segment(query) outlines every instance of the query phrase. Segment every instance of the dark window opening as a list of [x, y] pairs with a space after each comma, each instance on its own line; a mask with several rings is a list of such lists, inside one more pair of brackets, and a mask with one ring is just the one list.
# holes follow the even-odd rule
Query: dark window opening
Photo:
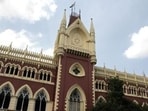
[[46, 73], [44, 73], [44, 79], [42, 80], [46, 80]]
[[80, 91], [79, 93], [78, 89], [76, 89], [71, 93], [69, 101], [69, 111], [80, 111]]
[[31, 76], [31, 78], [34, 78], [35, 73], [34, 69]]
[[16, 109], [16, 110], [27, 111], [29, 99], [29, 94], [27, 90], [28, 89], [23, 89], [25, 90], [21, 90], [23, 91], [21, 92], [19, 97], [18, 98]]
[[8, 74], [10, 70], [10, 66], [7, 66], [6, 71], [7, 75]]
[[26, 77], [27, 73], [27, 69], [25, 68], [23, 75], [23, 77]]
[[16, 67], [15, 72], [14, 74], [17, 75], [18, 73], [18, 67]]
[[10, 74], [13, 74], [14, 70], [14, 66], [12, 66], [10, 72]]
[[37, 96], [35, 103], [35, 111], [45, 111], [46, 107], [46, 98], [45, 100], [46, 97], [43, 91], [41, 91]]
[[48, 74], [47, 79], [47, 81], [50, 81], [50, 77], [51, 79], [50, 74]]
[[27, 77], [30, 77], [31, 73], [31, 69], [29, 69]]
[[39, 79], [42, 80], [43, 74], [41, 71]]
[[0, 108], [3, 109], [8, 109], [11, 97], [10, 93], [11, 91], [9, 85], [5, 86], [0, 92]]
[[80, 73], [80, 71], [76, 66], [73, 70], [73, 71], [76, 75]]

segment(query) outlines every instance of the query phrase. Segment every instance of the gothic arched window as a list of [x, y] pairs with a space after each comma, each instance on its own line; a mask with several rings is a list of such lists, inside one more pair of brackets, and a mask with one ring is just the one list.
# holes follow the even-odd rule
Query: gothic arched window
[[46, 73], [45, 71], [43, 80], [46, 80]]
[[47, 81], [51, 81], [51, 77], [50, 72], [47, 76]]
[[46, 97], [44, 92], [42, 91], [38, 93], [35, 103], [35, 111], [45, 111], [46, 107]]
[[27, 68], [26, 67], [24, 68], [23, 77], [26, 77], [27, 73]]
[[35, 71], [33, 69], [32, 73], [31, 78], [34, 78], [35, 75]]
[[43, 76], [43, 72], [41, 70], [39, 77], [40, 80], [42, 80]]
[[10, 74], [13, 74], [14, 72], [14, 66], [11, 66]]
[[96, 81], [95, 84], [95, 89], [98, 89], [98, 81]]
[[80, 99], [81, 101], [80, 96], [80, 91], [79, 93], [78, 89], [77, 89], [73, 90], [73, 91], [70, 96], [69, 103], [69, 111], [80, 111], [80, 101], [81, 103]]
[[11, 90], [9, 86], [10, 85], [7, 85], [3, 87], [0, 91], [0, 109], [8, 109], [11, 97], [10, 93], [11, 91]]
[[17, 110], [23, 111], [27, 111], [29, 99], [29, 94], [26, 88], [24, 88], [20, 93], [19, 97], [18, 98], [16, 109]]
[[8, 74], [10, 71], [10, 66], [9, 64], [6, 68], [6, 73]]
[[17, 75], [18, 73], [18, 66], [16, 66], [14, 74]]

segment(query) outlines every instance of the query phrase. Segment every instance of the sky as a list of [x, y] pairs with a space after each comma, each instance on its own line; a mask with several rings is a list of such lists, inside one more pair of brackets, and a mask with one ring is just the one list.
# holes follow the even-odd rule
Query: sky
[[93, 18], [94, 25], [95, 29], [96, 41], [97, 66], [110, 68], [112, 69], [116, 68], [116, 70], [129, 72], [130, 73], [140, 75], [146, 75], [148, 78], [148, 11], [148, 0], [84, 0], [36, 0], [0, 0], [0, 45], [4, 45], [8, 46], [12, 43], [12, 47], [24, 49], [25, 51], [26, 47], [31, 51], [39, 52], [43, 49], [43, 53], [53, 56], [53, 52], [54, 44], [62, 17], [63, 17], [64, 9], [66, 9], [67, 21], [69, 20], [69, 16], [71, 12], [69, 6], [75, 2], [75, 11], [78, 12], [81, 10], [81, 19], [83, 23], [89, 32], [90, 24], [90, 19]]

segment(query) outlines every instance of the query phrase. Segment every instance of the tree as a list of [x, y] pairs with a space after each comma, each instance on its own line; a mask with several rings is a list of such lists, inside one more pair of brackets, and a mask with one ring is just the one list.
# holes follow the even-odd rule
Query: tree
[[125, 98], [124, 99], [123, 87], [122, 89], [123, 83], [123, 82], [121, 79], [120, 81], [118, 77], [114, 77], [116, 78], [112, 78], [108, 79], [108, 87], [107, 102], [102, 102], [98, 101], [93, 109], [93, 111], [148, 111], [148, 106], [142, 107], [136, 104], [131, 101], [130, 101]]

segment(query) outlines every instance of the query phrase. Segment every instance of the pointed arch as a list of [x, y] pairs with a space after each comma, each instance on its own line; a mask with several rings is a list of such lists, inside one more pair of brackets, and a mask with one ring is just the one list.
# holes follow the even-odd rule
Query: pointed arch
[[[68, 34], [74, 29], [79, 28], [81, 30], [83, 30], [81, 31], [87, 35], [85, 36], [89, 36], [89, 34], [87, 30], [84, 25], [80, 19], [77, 19], [74, 23], [73, 21], [73, 25], [72, 23], [68, 28], [67, 32]], [[79, 25], [78, 26], [78, 24], [79, 24]]]
[[35, 94], [34, 96], [35, 100], [35, 111], [45, 111], [46, 109], [47, 101], [51, 100], [50, 99], [50, 98], [46, 89], [44, 88], [40, 88]]
[[9, 81], [8, 81], [4, 83], [0, 86], [0, 89], [7, 85], [9, 85], [11, 90], [11, 95], [15, 95], [15, 90], [13, 84]]
[[83, 67], [79, 62], [76, 62], [70, 66], [69, 73], [75, 76], [76, 76], [80, 77], [85, 76], [85, 71]]
[[11, 97], [12, 93], [11, 95], [12, 90], [11, 87], [7, 82], [6, 84], [4, 83], [2, 87], [1, 85], [0, 92], [0, 109], [8, 109], [10, 103]]
[[[65, 110], [68, 111], [85, 111], [86, 107], [86, 96], [82, 88], [77, 84], [74, 85], [70, 88], [69, 89], [66, 96], [65, 101]], [[73, 109], [75, 110], [68, 109], [72, 107], [75, 108], [72, 104], [73, 104], [73, 103], [71, 102], [76, 102], [78, 103], [74, 103], [74, 106], [75, 105], [79, 105], [79, 109]], [[75, 93], [76, 98], [77, 97], [76, 101], [75, 100], [71, 100], [71, 98], [72, 98]]]
[[27, 89], [27, 90], [29, 93], [29, 98], [32, 98], [33, 96], [32, 90], [31, 90], [30, 86], [26, 84], [27, 85], [24, 85], [17, 90], [16, 95], [17, 96], [19, 96], [19, 94], [23, 89]]
[[127, 94], [127, 85], [125, 83], [123, 86], [123, 93]]
[[21, 88], [20, 89], [22, 90], [18, 91], [18, 97], [17, 101], [16, 110], [18, 110], [27, 111], [29, 102], [29, 95], [30, 95], [28, 90], [29, 90], [26, 86]]
[[107, 102], [105, 98], [103, 96], [99, 96], [96, 102], [97, 103], [98, 102], [102, 102], [100, 103], [105, 102], [106, 103]]
[[22, 75], [23, 77], [32, 78], [32, 79], [36, 77], [36, 75], [37, 69], [35, 67], [31, 67], [25, 66], [21, 69], [23, 70]]
[[50, 101], [50, 96], [47, 90], [43, 87], [39, 89], [35, 92], [34, 97], [35, 98], [40, 91], [44, 91], [44, 92], [46, 96], [46, 101]]

